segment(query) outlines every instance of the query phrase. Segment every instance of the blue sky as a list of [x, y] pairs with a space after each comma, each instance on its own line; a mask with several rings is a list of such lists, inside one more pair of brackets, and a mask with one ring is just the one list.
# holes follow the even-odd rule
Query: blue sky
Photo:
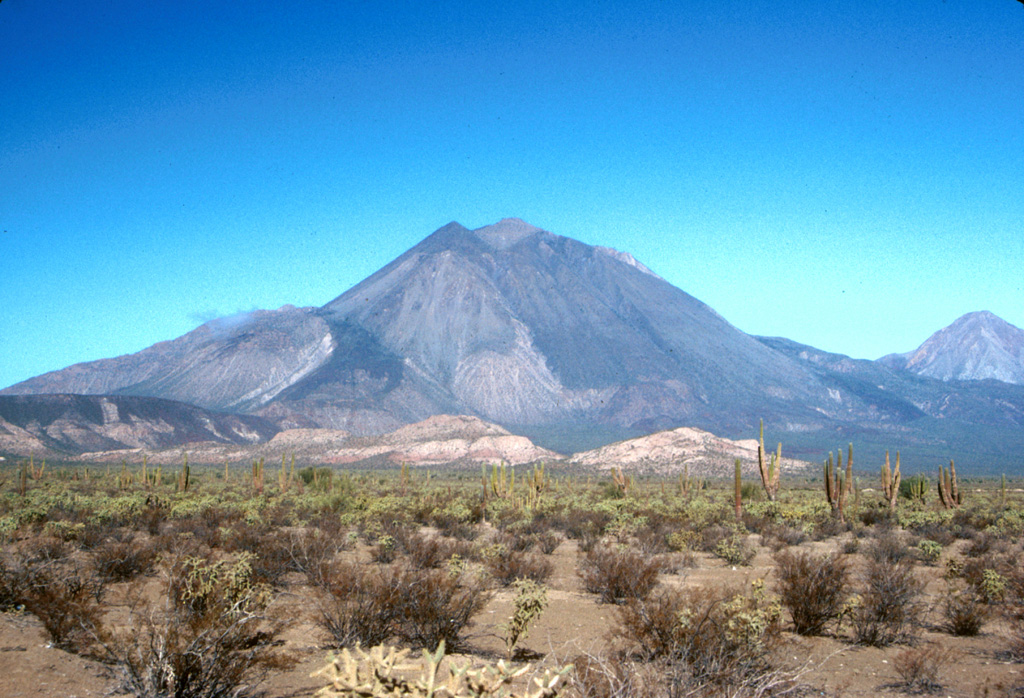
[[965, 312], [986, 309], [1024, 328], [1024, 168], [1024, 6], [1013, 0], [954, 0], [828, 4], [817, 2], [302, 2], [102, 2], [5, 0], [0, 12], [0, 387], [73, 363], [129, 353], [185, 333], [206, 319], [252, 309], [324, 304], [452, 219], [473, 229], [512, 215], [561, 235], [624, 250], [749, 333], [777, 335], [863, 359], [911, 349]]

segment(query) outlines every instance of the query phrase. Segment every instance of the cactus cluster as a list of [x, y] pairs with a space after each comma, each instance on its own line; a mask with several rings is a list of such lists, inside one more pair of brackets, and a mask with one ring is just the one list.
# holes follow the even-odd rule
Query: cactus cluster
[[938, 492], [940, 501], [944, 509], [953, 509], [957, 508], [962, 504], [963, 496], [959, 488], [956, 474], [954, 461], [951, 458], [949, 469], [944, 469], [940, 464], [938, 476]]
[[833, 513], [840, 523], [845, 523], [845, 506], [847, 497], [853, 486], [852, 464], [853, 460], [852, 442], [849, 446], [845, 477], [842, 473], [842, 450], [838, 449], [835, 462], [831, 451], [824, 466], [825, 493]]
[[513, 671], [503, 660], [479, 669], [471, 669], [468, 662], [460, 666], [450, 662], [445, 670], [441, 666], [444, 656], [443, 640], [433, 654], [424, 649], [421, 663], [407, 661], [408, 649], [399, 650], [393, 647], [376, 646], [367, 651], [358, 648], [342, 650], [341, 654], [329, 656], [329, 665], [312, 675], [325, 678], [330, 682], [315, 694], [318, 698], [375, 698], [409, 696], [415, 698], [431, 698], [443, 696], [450, 698], [488, 698], [502, 696], [509, 698], [554, 698], [559, 694], [561, 681], [571, 669], [571, 665], [554, 672], [546, 670], [542, 676], [533, 678], [533, 684], [521, 692], [514, 692], [508, 687], [531, 670], [529, 663]]
[[886, 450], [885, 461], [881, 471], [881, 483], [883, 495], [888, 503], [889, 509], [894, 512], [896, 508], [900, 485], [901, 478], [900, 469], [900, 455], [897, 451], [895, 469], [891, 470], [889, 452]]

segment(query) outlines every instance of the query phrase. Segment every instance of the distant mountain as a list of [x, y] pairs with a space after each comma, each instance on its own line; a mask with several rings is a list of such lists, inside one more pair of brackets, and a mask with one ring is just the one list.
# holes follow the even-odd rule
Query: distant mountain
[[[685, 468], [692, 477], [722, 477], [732, 474], [735, 460], [740, 459], [743, 472], [758, 478], [757, 461], [758, 444], [757, 439], [731, 440], [697, 429], [682, 427], [614, 443], [574, 455], [569, 459], [569, 463], [589, 469], [606, 470], [616, 467], [628, 472], [647, 474], [674, 475], [683, 473]], [[782, 465], [784, 472], [804, 471], [811, 465], [807, 462], [790, 459], [784, 455]], [[775, 447], [769, 446], [773, 453]]]
[[[750, 438], [760, 417], [794, 457], [817, 461], [825, 448], [847, 439], [868, 442], [867, 459], [880, 457], [884, 448], [916, 449], [924, 458], [974, 457], [979, 462], [1024, 463], [1024, 387], [991, 381], [943, 381], [893, 368], [894, 362], [862, 362], [779, 339], [751, 337], [734, 327], [705, 304], [665, 281], [625, 252], [587, 245], [512, 218], [473, 231], [451, 222], [322, 308], [286, 307], [212, 321], [183, 336], [127, 356], [80, 364], [11, 386], [0, 394], [97, 393], [170, 398], [208, 409], [258, 415], [282, 429], [336, 429], [355, 436], [380, 435], [437, 415], [467, 415], [532, 438], [537, 444], [565, 454], [685, 425], [729, 438]], [[1012, 353], [1013, 341], [1000, 339], [1002, 350], [983, 352], [987, 362]], [[990, 322], [980, 336], [1012, 337]]]
[[[513, 465], [532, 462], [560, 460], [563, 456], [537, 446], [525, 437], [510, 434], [507, 430], [474, 417], [439, 415], [380, 436], [355, 437], [342, 431], [323, 429], [293, 429], [280, 432], [267, 442], [257, 445], [243, 445], [206, 442], [193, 444], [187, 449], [190, 462], [212, 464], [248, 462], [258, 458], [268, 459], [271, 463], [294, 456], [303, 464], [355, 464], [361, 466], [396, 466], [405, 463], [413, 467], [460, 464], [478, 467], [479, 463], [505, 462]], [[145, 454], [152, 464], [180, 463], [182, 449], [140, 449], [112, 450], [81, 454], [83, 459], [100, 462], [139, 462]]]
[[451, 222], [368, 278], [320, 309], [285, 308], [210, 322], [184, 336], [128, 356], [81, 364], [34, 378], [1, 391], [7, 394], [65, 392], [151, 395], [190, 402], [206, 408], [260, 414], [287, 428], [320, 427], [365, 434], [382, 433], [436, 414], [469, 414], [511, 428], [556, 426], [567, 432], [596, 427], [643, 432], [684, 424], [730, 432], [746, 431], [759, 415], [776, 414], [798, 428], [819, 428], [833, 401], [805, 370], [738, 330], [704, 304], [663, 280], [628, 254], [553, 235], [514, 218], [473, 231]]
[[274, 425], [258, 417], [216, 413], [183, 403], [163, 399], [126, 396], [106, 396], [47, 394], [48, 395], [0, 396], [0, 451], [24, 455], [31, 453], [78, 454], [89, 451], [135, 448], [161, 449], [203, 441], [233, 444], [254, 444], [269, 440], [278, 430]]
[[945, 381], [956, 380], [980, 380], [991, 379], [1019, 385], [1024, 384], [1024, 331], [985, 310], [966, 314], [931, 336], [916, 350], [902, 354], [891, 354], [878, 361], [891, 368]]

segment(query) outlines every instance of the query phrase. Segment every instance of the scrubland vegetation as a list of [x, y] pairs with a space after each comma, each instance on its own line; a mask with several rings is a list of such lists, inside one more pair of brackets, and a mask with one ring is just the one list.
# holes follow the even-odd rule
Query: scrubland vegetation
[[[127, 695], [198, 697], [257, 695], [262, 680], [304, 661], [281, 637], [297, 621], [315, 627], [320, 696], [428, 695], [625, 696], [777, 696], [809, 690], [838, 696], [842, 683], [813, 683], [808, 639], [825, 638], [830, 653], [885, 647], [896, 677], [884, 690], [924, 693], [941, 689], [957, 641], [990, 632], [992, 662], [1024, 662], [1024, 565], [1020, 562], [1024, 501], [1004, 482], [957, 483], [955, 469], [940, 471], [941, 486], [925, 477], [899, 479], [891, 468], [857, 473], [840, 456], [826, 465], [820, 479], [779, 479], [770, 463], [763, 482], [710, 481], [553, 474], [538, 467], [477, 472], [352, 472], [283, 462], [279, 470], [258, 464], [194, 470], [185, 463], [173, 472], [134, 467], [13, 465], [0, 472], [0, 611], [38, 617], [53, 645], [104, 664]], [[562, 596], [606, 608], [606, 622], [581, 643], [527, 646], [533, 629], [551, 612], [549, 580], [568, 554], [577, 586]], [[510, 601], [508, 615], [483, 614], [497, 595]], [[713, 585], [690, 582], [701, 569], [721, 570]]]

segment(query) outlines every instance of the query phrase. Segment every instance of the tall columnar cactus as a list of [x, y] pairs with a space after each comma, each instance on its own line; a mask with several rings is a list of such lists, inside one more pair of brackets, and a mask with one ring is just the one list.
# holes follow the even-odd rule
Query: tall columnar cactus
[[898, 498], [901, 477], [900, 470], [900, 453], [897, 451], [895, 469], [891, 471], [889, 452], [886, 450], [885, 461], [881, 471], [881, 480], [882, 490], [891, 512], [895, 512]]
[[827, 499], [832, 509], [833, 514], [841, 523], [845, 523], [845, 515], [844, 511], [847, 496], [851, 490], [853, 482], [852, 469], [852, 442], [850, 445], [845, 477], [842, 474], [842, 450], [838, 449], [836, 462], [833, 465], [833, 454], [830, 452], [824, 468], [825, 490]]
[[737, 520], [742, 520], [742, 464], [740, 458], [736, 458], [734, 464], [734, 497], [735, 515]]
[[183, 454], [183, 463], [181, 471], [180, 471], [177, 483], [177, 491], [184, 493], [187, 492], [190, 482], [190, 469], [188, 464], [187, 453]]
[[764, 490], [769, 501], [775, 502], [780, 486], [781, 464], [781, 443], [778, 444], [776, 452], [769, 457], [766, 452], [764, 442], [764, 427], [763, 420], [760, 420], [760, 435], [758, 449], [758, 466]]
[[949, 470], [945, 470], [940, 464], [939, 468], [938, 491], [940, 500], [942, 505], [945, 509], [954, 509], [959, 507], [962, 502], [962, 493], [959, 488], [956, 474], [954, 461], [951, 458]]
[[613, 466], [611, 469], [611, 473], [613, 482], [621, 494], [625, 495], [628, 491], [630, 487], [631, 479], [627, 479], [622, 470]]

